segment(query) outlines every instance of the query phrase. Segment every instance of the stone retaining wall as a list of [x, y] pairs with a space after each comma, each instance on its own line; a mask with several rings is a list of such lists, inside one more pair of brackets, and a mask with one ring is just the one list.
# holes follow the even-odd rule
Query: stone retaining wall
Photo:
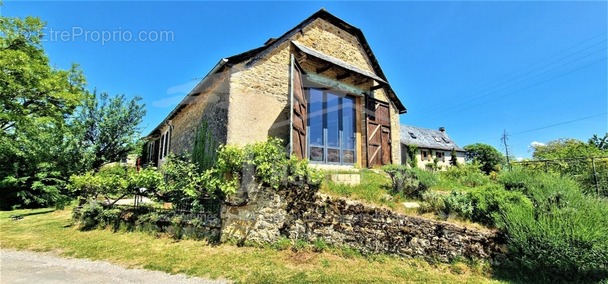
[[278, 191], [260, 186], [250, 186], [234, 198], [232, 205], [225, 205], [222, 211], [222, 241], [228, 240], [262, 242], [273, 242], [283, 236], [295, 239], [302, 239], [310, 242], [320, 239], [329, 244], [340, 246], [348, 246], [366, 253], [386, 253], [412, 257], [417, 256], [446, 262], [458, 258], [481, 259], [492, 259], [506, 251], [502, 238], [496, 232], [476, 230], [444, 222], [399, 214], [386, 209], [377, 208], [345, 199], [324, 196], [304, 186], [295, 186], [287, 190]]

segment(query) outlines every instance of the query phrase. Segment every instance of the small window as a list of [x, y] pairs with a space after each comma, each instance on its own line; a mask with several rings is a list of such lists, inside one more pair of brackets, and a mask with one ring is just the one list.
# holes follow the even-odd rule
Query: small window
[[447, 144], [450, 144], [450, 142], [447, 138], [443, 137], [442, 136], [442, 140]]
[[443, 152], [436, 152], [436, 156], [440, 161], [445, 162], [445, 153]]
[[416, 139], [417, 138], [416, 135], [412, 132], [408, 132], [411, 137], [411, 138]]
[[430, 161], [431, 159], [431, 155], [429, 151], [423, 150], [421, 152], [421, 161], [426, 161], [424, 160]]
[[436, 142], [440, 142], [440, 139], [438, 137], [434, 136], [432, 136]]
[[171, 134], [172, 132], [170, 128], [169, 130], [164, 133], [161, 137], [160, 141], [161, 145], [159, 153], [160, 159], [164, 159], [169, 153], [170, 152], [171, 138]]

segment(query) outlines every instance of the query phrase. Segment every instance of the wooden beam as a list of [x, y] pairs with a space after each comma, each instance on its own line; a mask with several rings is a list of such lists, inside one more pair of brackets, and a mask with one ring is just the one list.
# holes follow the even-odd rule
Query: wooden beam
[[302, 63], [306, 62], [307, 58], [307, 55], [306, 54], [302, 52], [298, 52], [298, 53], [295, 58], [297, 62]]
[[317, 70], [316, 70], [318, 74], [322, 74], [324, 72], [328, 71], [331, 67], [331, 65], [329, 64], [327, 65], [326, 65], [322, 67], [317, 68]]
[[351, 85], [317, 74], [305, 74], [305, 76], [309, 81], [325, 86], [335, 89], [343, 91], [352, 95], [360, 96], [364, 96], [365, 92], [361, 89]]
[[352, 73], [348, 72], [344, 73], [339, 75], [338, 74], [336, 78], [338, 79], [336, 80], [342, 80], [348, 78], [352, 76]]
[[372, 91], [373, 91], [383, 88], [383, 86], [381, 85], [377, 85], [373, 86], [369, 89]]

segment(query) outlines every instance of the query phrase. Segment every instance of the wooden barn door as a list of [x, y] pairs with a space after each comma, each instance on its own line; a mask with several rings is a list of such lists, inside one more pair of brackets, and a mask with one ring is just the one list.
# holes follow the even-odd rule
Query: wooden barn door
[[389, 164], [391, 163], [391, 142], [390, 123], [389, 106], [387, 103], [370, 98], [368, 98], [366, 102], [367, 151], [367, 164], [369, 168]]
[[307, 108], [308, 106], [303, 86], [302, 75], [301, 69], [297, 65], [292, 56], [291, 65], [291, 101], [291, 138], [291, 153], [300, 159], [307, 158], [306, 152], [307, 146], [306, 130], [307, 128]]

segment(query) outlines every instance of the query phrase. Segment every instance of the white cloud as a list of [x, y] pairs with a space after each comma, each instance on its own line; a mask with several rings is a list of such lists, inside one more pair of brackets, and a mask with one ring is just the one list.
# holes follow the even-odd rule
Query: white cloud
[[516, 161], [520, 162], [526, 159], [527, 158], [521, 157], [516, 157]]
[[530, 146], [534, 148], [541, 146], [545, 146], [547, 144], [540, 142], [536, 141], [532, 141], [534, 142], [531, 142]]
[[179, 96], [174, 96], [168, 97], [152, 102], [152, 106], [158, 108], [164, 108], [173, 107], [179, 103], [184, 97], [184, 95], [177, 95]]
[[198, 82], [197, 80], [194, 80], [187, 82], [180, 85], [173, 86], [168, 88], [167, 90], [167, 94], [186, 94], [190, 92], [196, 85]]

